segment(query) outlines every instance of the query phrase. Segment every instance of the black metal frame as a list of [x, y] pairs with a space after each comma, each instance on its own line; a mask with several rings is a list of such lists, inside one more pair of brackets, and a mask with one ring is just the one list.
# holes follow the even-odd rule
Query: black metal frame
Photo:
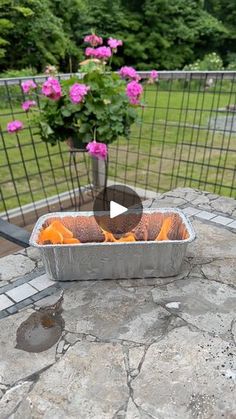
[[0, 237], [2, 237], [7, 240], [13, 242], [13, 243], [25, 248], [29, 247], [29, 243], [30, 233], [26, 230], [8, 222], [0, 218]]

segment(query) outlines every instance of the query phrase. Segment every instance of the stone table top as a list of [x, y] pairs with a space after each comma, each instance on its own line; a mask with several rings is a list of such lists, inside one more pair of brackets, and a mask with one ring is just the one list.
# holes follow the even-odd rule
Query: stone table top
[[[189, 246], [181, 273], [177, 277], [124, 280], [88, 281], [76, 281], [72, 283], [55, 283], [46, 276], [38, 251], [30, 248], [16, 254], [0, 259], [0, 418], [25, 419], [35, 418], [114, 419], [205, 419], [236, 419], [236, 205], [235, 200], [187, 188], [182, 188], [158, 196], [146, 202], [146, 206], [169, 207], [180, 207], [191, 219], [197, 234], [197, 240]], [[23, 350], [16, 347], [17, 330], [24, 321], [58, 300], [62, 287], [64, 291], [64, 298], [62, 306], [63, 330], [60, 338], [55, 345], [44, 351], [36, 353]]]

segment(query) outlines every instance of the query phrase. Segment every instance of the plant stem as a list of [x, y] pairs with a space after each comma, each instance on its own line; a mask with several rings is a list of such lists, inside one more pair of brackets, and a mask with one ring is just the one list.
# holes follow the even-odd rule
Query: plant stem
[[93, 139], [96, 143], [96, 127], [95, 125], [94, 132], [94, 137]]

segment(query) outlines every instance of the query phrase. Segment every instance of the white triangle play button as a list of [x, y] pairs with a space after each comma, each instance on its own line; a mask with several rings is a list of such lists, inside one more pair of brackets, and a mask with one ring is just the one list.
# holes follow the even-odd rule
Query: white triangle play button
[[122, 214], [128, 210], [129, 209], [121, 205], [116, 202], [112, 201], [110, 201], [110, 218], [114, 218]]

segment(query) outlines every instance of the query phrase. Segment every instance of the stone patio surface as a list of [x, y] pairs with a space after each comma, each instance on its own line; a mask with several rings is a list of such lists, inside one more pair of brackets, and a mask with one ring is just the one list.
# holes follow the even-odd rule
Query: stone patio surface
[[[54, 284], [45, 276], [39, 254], [32, 248], [0, 260], [0, 289], [2, 300], [2, 317], [0, 324], [0, 418], [25, 419], [62, 419], [66, 418], [85, 419], [205, 419], [236, 419], [236, 266], [236, 205], [235, 200], [186, 188], [172, 191], [147, 202], [146, 206], [181, 207], [190, 216], [197, 234], [197, 240], [190, 245], [180, 274], [176, 277], [123, 280], [90, 281]], [[17, 329], [30, 315], [58, 300], [61, 288], [65, 289], [62, 316], [64, 323], [62, 334], [58, 342], [49, 349], [38, 353], [27, 352], [16, 347]], [[16, 291], [22, 284], [33, 287], [36, 291], [23, 297]], [[51, 289], [50, 296], [43, 298], [46, 289]], [[7, 308], [4, 297], [9, 299], [11, 305]]]

